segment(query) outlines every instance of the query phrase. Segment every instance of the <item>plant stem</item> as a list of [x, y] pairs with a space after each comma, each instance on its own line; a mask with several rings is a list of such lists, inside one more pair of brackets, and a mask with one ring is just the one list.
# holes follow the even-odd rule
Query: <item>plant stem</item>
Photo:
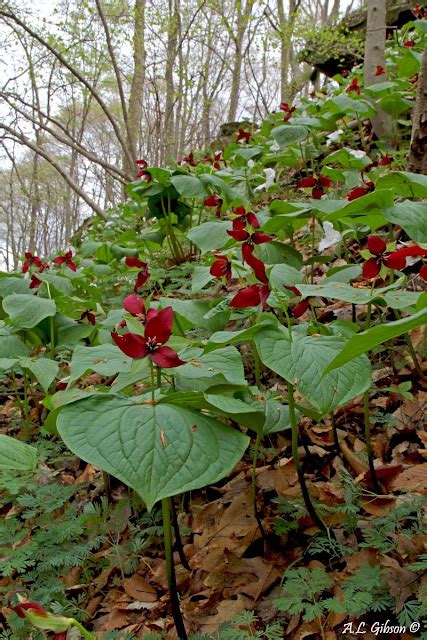
[[92, 634], [87, 631], [77, 620], [73, 619], [73, 621], [72, 626], [76, 627], [80, 632], [83, 636], [89, 640], [96, 640], [96, 637]]
[[112, 497], [110, 480], [110, 476], [107, 472], [103, 471], [102, 470], [102, 475], [105, 494], [109, 503], [112, 503]]
[[172, 523], [175, 537], [175, 541], [177, 550], [182, 564], [184, 568], [190, 571], [192, 567], [190, 567], [184, 551], [182, 540], [180, 532], [179, 527], [175, 502], [172, 497], [171, 501]]
[[251, 481], [252, 497], [254, 512], [255, 517], [257, 521], [259, 530], [263, 539], [265, 538], [265, 534], [261, 518], [258, 512], [256, 498], [257, 498], [256, 491], [256, 468], [260, 445], [262, 440], [262, 430], [260, 427], [258, 431], [257, 431], [255, 443], [253, 450], [252, 466]]
[[370, 427], [369, 400], [369, 390], [364, 392], [364, 420], [365, 436], [367, 451], [370, 474], [373, 488], [376, 494], [380, 494], [382, 493], [379, 486], [377, 477], [375, 471], [373, 460], [373, 455], [371, 438]]
[[261, 364], [260, 359], [255, 343], [253, 342], [253, 347], [254, 369], [254, 376], [256, 385], [260, 390], [261, 382]]
[[29, 415], [28, 389], [28, 378], [24, 368], [23, 373], [23, 402], [24, 424], [24, 428], [25, 436], [27, 439], [29, 438], [31, 429]]
[[334, 412], [333, 410], [330, 414], [332, 428], [335, 447], [338, 455], [341, 456], [341, 452], [336, 425]]
[[327, 532], [327, 527], [316, 511], [311, 500], [308, 489], [306, 485], [303, 471], [300, 464], [298, 449], [298, 423], [296, 419], [294, 396], [294, 389], [292, 383], [288, 382], [287, 381], [289, 414], [292, 430], [292, 454], [306, 508], [315, 525], [323, 532]]
[[165, 553], [166, 563], [167, 577], [171, 600], [172, 608], [172, 613], [177, 633], [180, 640], [187, 640], [187, 635], [182, 617], [178, 595], [174, 565], [173, 560], [172, 539], [171, 516], [171, 497], [163, 498], [161, 502], [162, 508]]

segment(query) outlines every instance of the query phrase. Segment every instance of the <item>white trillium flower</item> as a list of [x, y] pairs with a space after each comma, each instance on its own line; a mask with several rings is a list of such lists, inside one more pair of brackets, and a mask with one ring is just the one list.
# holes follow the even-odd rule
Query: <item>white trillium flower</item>
[[270, 150], [273, 151], [279, 151], [280, 149], [280, 147], [276, 140], [274, 140], [270, 147]]
[[255, 162], [251, 159], [247, 162], [247, 166], [251, 169], [255, 166]]
[[349, 148], [348, 153], [357, 159], [361, 159], [365, 157], [367, 155], [365, 151], [361, 150], [356, 150], [350, 149]]
[[266, 177], [266, 178], [265, 182], [256, 187], [254, 191], [256, 192], [264, 189], [268, 190], [270, 186], [274, 185], [275, 175], [275, 170], [271, 168], [267, 168], [263, 170], [263, 171]]
[[341, 239], [341, 234], [336, 230], [334, 228], [332, 223], [328, 221], [323, 222], [324, 235], [319, 244], [318, 249], [319, 253], [332, 246], [337, 244]]
[[343, 133], [344, 133], [343, 129], [340, 129], [340, 128], [335, 131], [327, 135], [326, 138], [327, 139], [326, 146], [330, 146], [333, 142], [337, 142], [340, 138]]

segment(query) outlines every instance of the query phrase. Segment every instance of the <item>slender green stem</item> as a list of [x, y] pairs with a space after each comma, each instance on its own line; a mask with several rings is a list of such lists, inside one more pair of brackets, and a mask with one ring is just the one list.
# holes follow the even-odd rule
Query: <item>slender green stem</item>
[[[314, 258], [315, 250], [315, 237], [316, 223], [316, 219], [315, 215], [313, 215], [312, 220], [312, 224], [311, 245], [311, 255], [312, 259]], [[314, 260], [311, 265], [310, 281], [312, 285], [314, 281], [315, 262], [314, 264]]]
[[26, 438], [29, 438], [31, 429], [29, 414], [28, 387], [28, 378], [27, 374], [24, 368], [23, 373], [23, 404], [24, 422], [24, 426], [25, 434]]
[[56, 351], [55, 346], [55, 329], [54, 318], [52, 315], [49, 320], [50, 320], [50, 356], [52, 360], [54, 360]]
[[260, 359], [255, 343], [253, 342], [253, 347], [254, 369], [254, 374], [256, 386], [260, 389], [261, 385], [261, 363]]
[[180, 608], [173, 557], [172, 542], [171, 511], [170, 503], [172, 498], [168, 497], [161, 500], [162, 509], [166, 565], [167, 577], [171, 600], [172, 609], [172, 613], [177, 633], [180, 640], [187, 640], [187, 636]]
[[369, 469], [373, 488], [376, 494], [380, 494], [382, 493], [379, 486], [374, 466], [373, 458], [373, 454], [370, 429], [369, 396], [369, 389], [364, 394], [364, 420], [365, 438], [367, 450]]
[[316, 511], [310, 497], [308, 489], [306, 485], [303, 471], [299, 461], [298, 444], [299, 437], [298, 428], [298, 424], [295, 411], [294, 390], [292, 383], [288, 382], [287, 381], [289, 414], [292, 431], [292, 454], [305, 505], [308, 512], [316, 526], [324, 532], [328, 531], [327, 527]]
[[252, 497], [254, 512], [262, 538], [265, 538], [265, 534], [260, 515], [257, 508], [257, 504], [256, 497], [257, 499], [256, 488], [256, 471], [257, 463], [259, 452], [260, 445], [262, 440], [262, 430], [261, 428], [257, 431], [255, 443], [253, 450], [252, 465], [251, 481]]
[[419, 363], [414, 346], [413, 345], [411, 338], [409, 334], [405, 334], [405, 340], [412, 358], [415, 369], [420, 377], [423, 379], [425, 378], [425, 375]]
[[334, 412], [332, 411], [330, 414], [332, 428], [335, 447], [338, 455], [341, 456], [341, 452], [339, 440], [336, 425]]
[[110, 483], [111, 478], [110, 476], [107, 472], [103, 471], [102, 470], [102, 475], [105, 494], [109, 503], [113, 503], [112, 502], [111, 481]]
[[77, 620], [73, 619], [72, 626], [76, 627], [80, 632], [83, 636], [89, 640], [96, 640], [96, 637], [92, 634], [87, 631]]
[[154, 366], [151, 360], [150, 361], [150, 366], [151, 386], [151, 398], [154, 403], [155, 397], [155, 387], [156, 389], [155, 380], [155, 375]]

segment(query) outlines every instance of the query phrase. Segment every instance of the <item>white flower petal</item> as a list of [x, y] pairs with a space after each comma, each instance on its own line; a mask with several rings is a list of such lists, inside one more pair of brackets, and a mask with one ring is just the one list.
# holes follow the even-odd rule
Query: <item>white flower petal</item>
[[341, 234], [335, 230], [332, 223], [328, 221], [323, 222], [324, 235], [319, 244], [318, 249], [319, 253], [328, 248], [332, 246], [337, 244], [341, 239]]

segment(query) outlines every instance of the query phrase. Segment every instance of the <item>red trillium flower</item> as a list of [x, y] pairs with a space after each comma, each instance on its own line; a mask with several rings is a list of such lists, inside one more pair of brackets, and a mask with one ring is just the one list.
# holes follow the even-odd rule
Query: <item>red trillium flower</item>
[[324, 189], [331, 187], [333, 183], [331, 179], [325, 176], [312, 176], [310, 177], [303, 178], [298, 181], [298, 187], [303, 188], [312, 188], [312, 197], [315, 199], [321, 199], [325, 192]]
[[411, 48], [415, 46], [415, 44], [413, 40], [409, 40], [403, 43], [404, 48], [405, 47]]
[[61, 255], [53, 259], [53, 263], [57, 265], [60, 265], [65, 263], [67, 267], [71, 269], [73, 271], [77, 271], [77, 268], [72, 259], [73, 256], [72, 251], [67, 251], [63, 256]]
[[[309, 298], [301, 301], [294, 306], [293, 306], [291, 310], [292, 315], [296, 320], [300, 317], [306, 312], [309, 307]], [[292, 292], [297, 296], [301, 296], [301, 292], [297, 287], [284, 285], [286, 289]]]
[[128, 296], [123, 300], [123, 306], [126, 311], [135, 317], [137, 317], [142, 320], [145, 320], [145, 307], [143, 299], [138, 297], [136, 294], [132, 294]]
[[265, 270], [265, 265], [260, 259], [256, 258], [253, 254], [248, 252], [245, 259], [246, 263], [252, 268], [257, 279], [264, 284], [268, 284], [268, 281]]
[[352, 201], [361, 197], [375, 190], [375, 184], [371, 181], [367, 181], [364, 186], [355, 187], [348, 192], [347, 197], [348, 201]]
[[135, 257], [126, 257], [125, 261], [125, 265], [129, 267], [134, 267], [142, 269], [148, 266], [145, 262], [144, 262]]
[[272, 241], [272, 238], [269, 236], [260, 232], [255, 232], [251, 234], [244, 229], [228, 230], [227, 234], [234, 238], [235, 240], [243, 242], [242, 249], [242, 256], [244, 261], [247, 262], [249, 257], [252, 256], [255, 244], [261, 244]]
[[210, 268], [210, 274], [218, 278], [225, 277], [227, 282], [230, 282], [232, 277], [232, 268], [231, 263], [226, 256], [218, 254], [214, 254], [216, 259], [212, 264]]
[[21, 618], [26, 618], [32, 625], [38, 629], [43, 630], [53, 631], [53, 638], [56, 640], [66, 640], [68, 629], [75, 623], [74, 619], [60, 616], [55, 616], [45, 610], [42, 606], [35, 602], [28, 601], [26, 602], [21, 602], [16, 606], [8, 606]]
[[246, 212], [245, 207], [238, 207], [235, 209], [233, 209], [233, 212], [237, 217], [233, 219], [233, 230], [240, 230], [245, 228], [246, 224], [250, 225], [254, 228], [259, 228], [260, 224], [256, 215], [252, 212]]
[[35, 602], [28, 601], [21, 603], [14, 607], [10, 606], [9, 608], [15, 612], [20, 618], [25, 618], [25, 611], [34, 611], [36, 615], [46, 618], [48, 615], [47, 611], [39, 604]]
[[94, 314], [91, 310], [85, 310], [81, 315], [79, 319], [80, 321], [87, 320], [90, 324], [95, 325], [96, 323], [96, 318]]
[[379, 76], [385, 73], [385, 69], [384, 67], [380, 65], [376, 65], [376, 67], [375, 71], [374, 76]]
[[427, 11], [424, 10], [422, 5], [420, 4], [416, 4], [414, 8], [412, 9], [412, 13], [418, 18], [427, 18]]
[[131, 267], [135, 267], [140, 269], [139, 273], [138, 273], [134, 287], [134, 292], [137, 293], [139, 289], [143, 286], [148, 279], [150, 275], [147, 264], [135, 257], [126, 257], [125, 262], [126, 266]]
[[379, 273], [383, 263], [387, 268], [401, 270], [405, 268], [406, 264], [406, 257], [397, 251], [386, 253], [386, 242], [378, 236], [369, 235], [367, 245], [370, 252], [374, 257], [367, 260], [363, 266], [362, 277], [369, 279], [376, 277]]
[[386, 166], [391, 164], [393, 160], [392, 156], [386, 155], [382, 156], [381, 157], [377, 162], [377, 166]]
[[239, 129], [236, 141], [238, 142], [243, 141], [246, 143], [249, 143], [251, 138], [251, 132], [247, 131], [246, 133], [242, 128], [239, 128]]
[[261, 303], [264, 309], [267, 305], [266, 302], [270, 293], [270, 290], [267, 284], [259, 285], [255, 284], [243, 289], [236, 294], [230, 302], [230, 307], [241, 308], [245, 308], [257, 306]]
[[346, 87], [346, 91], [347, 93], [354, 92], [359, 95], [360, 95], [361, 91], [361, 87], [358, 84], [358, 79], [356, 78], [354, 78], [350, 84]]
[[148, 165], [147, 161], [145, 159], [141, 159], [139, 160], [134, 161], [136, 162], [134, 163], [138, 165], [138, 170], [136, 176], [136, 178], [144, 178], [147, 183], [148, 181], [148, 183], [152, 181], [152, 177], [150, 173], [146, 168]]
[[215, 169], [219, 170], [221, 167], [221, 162], [225, 163], [225, 162], [222, 156], [222, 151], [221, 151], [214, 153], [214, 158], [207, 156], [201, 159], [201, 162], [210, 163]]
[[169, 339], [171, 335], [173, 323], [173, 311], [172, 307], [167, 307], [159, 311], [151, 309], [147, 312], [147, 319], [143, 336], [129, 332], [121, 335], [114, 331], [111, 334], [114, 341], [124, 354], [132, 358], [137, 359], [147, 357], [158, 366], [162, 368], [171, 368], [184, 364], [175, 351], [169, 347], [163, 346]]
[[179, 164], [187, 163], [191, 166], [193, 167], [197, 166], [196, 162], [194, 160], [194, 153], [191, 151], [187, 156], [183, 156], [180, 161]]
[[291, 118], [293, 113], [296, 109], [296, 107], [291, 107], [288, 103], [284, 102], [283, 101], [280, 105], [280, 110], [285, 112], [284, 118], [284, 122], [287, 122]]
[[25, 252], [24, 254], [25, 258], [25, 262], [23, 264], [22, 269], [22, 273], [26, 273], [29, 269], [31, 266], [42, 267], [42, 262], [40, 258], [34, 255], [30, 252]]
[[42, 283], [42, 281], [34, 274], [32, 274], [31, 277], [30, 284], [29, 288], [32, 289], [38, 288]]
[[204, 199], [203, 204], [204, 206], [211, 207], [216, 207], [215, 211], [215, 215], [220, 218], [221, 212], [221, 208], [223, 201], [215, 192], [208, 197]]

